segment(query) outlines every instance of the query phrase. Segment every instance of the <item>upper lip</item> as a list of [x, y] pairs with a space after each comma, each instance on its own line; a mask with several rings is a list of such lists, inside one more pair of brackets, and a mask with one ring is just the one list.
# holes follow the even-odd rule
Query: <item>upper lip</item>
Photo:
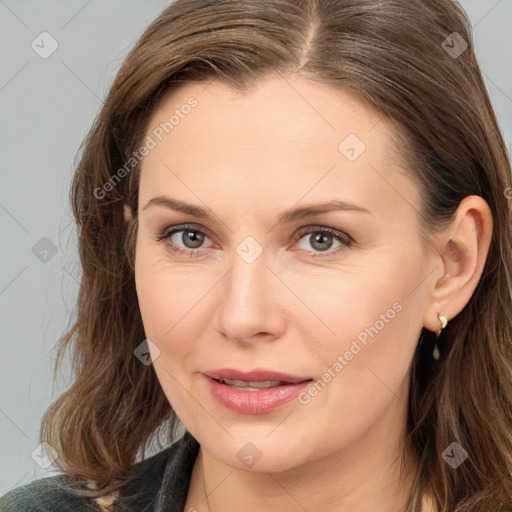
[[213, 379], [228, 379], [239, 380], [247, 382], [280, 381], [291, 383], [296, 383], [311, 379], [311, 377], [304, 377], [263, 369], [258, 369], [246, 372], [235, 369], [225, 368], [227, 369], [217, 369], [209, 370], [203, 373], [207, 376]]

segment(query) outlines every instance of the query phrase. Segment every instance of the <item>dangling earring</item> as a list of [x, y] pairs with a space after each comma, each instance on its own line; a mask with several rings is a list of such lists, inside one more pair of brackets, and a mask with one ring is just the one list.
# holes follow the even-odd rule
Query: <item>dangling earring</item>
[[441, 323], [441, 327], [437, 330], [436, 335], [436, 340], [433, 352], [433, 357], [435, 360], [439, 360], [440, 356], [439, 348], [438, 347], [437, 343], [441, 334], [442, 330], [447, 326], [448, 321], [445, 315], [438, 314], [438, 318]]

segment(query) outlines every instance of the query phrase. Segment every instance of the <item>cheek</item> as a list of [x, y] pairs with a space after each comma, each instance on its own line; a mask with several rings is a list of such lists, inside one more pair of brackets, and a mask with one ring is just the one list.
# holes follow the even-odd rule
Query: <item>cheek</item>
[[422, 326], [422, 305], [423, 301], [421, 288], [417, 286], [423, 273], [422, 260], [416, 255], [408, 255], [398, 259], [395, 254], [382, 254], [364, 268], [359, 267], [353, 271], [338, 271], [336, 277], [317, 277], [313, 284], [308, 280], [301, 284], [297, 275], [294, 290], [300, 292], [314, 315], [308, 314], [295, 315], [295, 323], [301, 326], [301, 336], [311, 341], [308, 348], [312, 354], [316, 354], [316, 370], [336, 372], [360, 387], [364, 379], [369, 387], [376, 380], [368, 368], [379, 372], [391, 387], [397, 387], [405, 375], [413, 355]]
[[187, 414], [192, 410], [192, 414], [201, 414], [194, 409], [195, 403], [184, 390], [184, 386], [188, 388], [187, 380], [190, 372], [196, 370], [194, 363], [197, 358], [195, 341], [200, 339], [208, 319], [202, 302], [212, 285], [202, 274], [196, 273], [191, 268], [180, 270], [171, 268], [164, 258], [146, 254], [141, 250], [136, 261], [135, 278], [138, 300], [146, 337], [158, 347], [160, 353], [153, 361], [153, 366], [163, 390], [169, 402], [180, 418], [188, 418]]
[[[308, 422], [312, 418], [323, 425], [325, 438], [339, 441], [340, 446], [355, 439], [390, 408], [399, 419], [402, 413], [399, 409], [406, 403], [407, 377], [422, 325], [422, 292], [419, 287], [413, 291], [422, 273], [419, 258], [399, 261], [394, 258], [384, 256], [363, 272], [345, 273], [329, 282], [319, 282], [319, 287], [310, 287], [311, 291], [307, 297], [308, 304], [335, 333], [324, 336], [315, 335], [314, 328], [304, 336], [310, 343], [302, 352], [317, 373], [317, 380], [300, 399], [304, 421]], [[314, 318], [311, 323], [322, 333], [328, 331]], [[302, 326], [306, 325], [306, 320], [300, 320]]]
[[201, 304], [213, 284], [209, 278], [209, 273], [184, 265], [180, 267], [170, 265], [161, 249], [148, 249], [141, 247], [136, 259], [135, 270], [135, 280], [139, 305], [147, 337], [161, 343], [176, 337], [176, 333], [185, 328], [194, 330], [194, 325], [200, 326], [200, 321], [189, 321], [192, 316], [197, 319], [202, 310]]

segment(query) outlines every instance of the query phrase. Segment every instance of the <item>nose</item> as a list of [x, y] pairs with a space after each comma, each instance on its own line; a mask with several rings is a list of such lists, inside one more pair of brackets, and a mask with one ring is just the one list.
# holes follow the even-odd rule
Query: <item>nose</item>
[[219, 295], [214, 320], [214, 328], [226, 338], [240, 343], [249, 344], [261, 339], [272, 340], [278, 339], [286, 329], [285, 301], [285, 295], [286, 288], [269, 266], [269, 262], [264, 250], [254, 261], [249, 262], [234, 251], [232, 259], [232, 265], [219, 287]]

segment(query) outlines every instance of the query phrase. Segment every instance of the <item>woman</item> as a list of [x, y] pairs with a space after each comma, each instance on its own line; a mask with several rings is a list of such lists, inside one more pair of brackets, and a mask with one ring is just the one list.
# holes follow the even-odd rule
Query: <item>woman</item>
[[[77, 380], [46, 410], [40, 436], [54, 450], [62, 473], [10, 491], [2, 500], [3, 510], [129, 510], [218, 512], [232, 510], [467, 512], [512, 510], [512, 390], [511, 207], [507, 195], [512, 185], [506, 149], [474, 53], [469, 21], [461, 7], [451, 0], [303, 0], [176, 0], [151, 24], [124, 62], [85, 144], [72, 186], [72, 202], [79, 231], [79, 249], [83, 271], [75, 324], [62, 340], [57, 366], [66, 347], [72, 347]], [[162, 431], [170, 445], [147, 459], [146, 450]], [[180, 422], [187, 429], [182, 437], [176, 435]]]

